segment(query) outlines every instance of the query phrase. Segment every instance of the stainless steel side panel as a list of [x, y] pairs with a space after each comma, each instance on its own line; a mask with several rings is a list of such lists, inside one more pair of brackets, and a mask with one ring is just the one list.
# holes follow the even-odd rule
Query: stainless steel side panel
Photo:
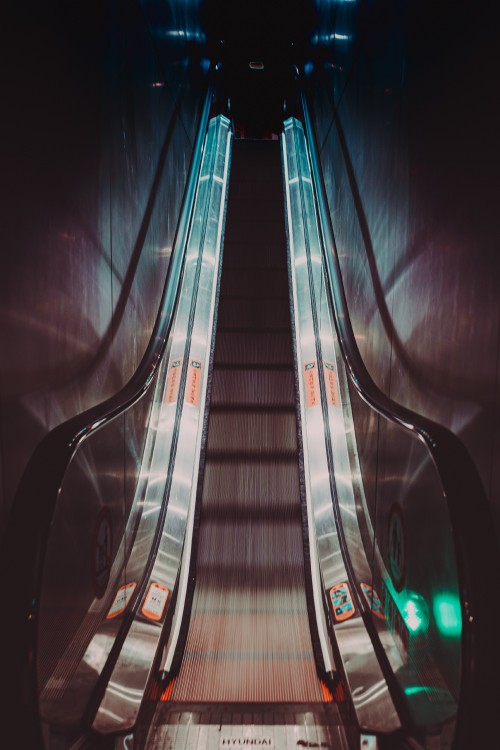
[[165, 487], [166, 473], [159, 482], [164, 503], [168, 503], [164, 515], [159, 517], [161, 502], [149, 508], [151, 515], [164, 519], [147, 584], [92, 727], [102, 733], [124, 730], [134, 724], [157, 650], [174, 589], [177, 584], [182, 559], [184, 563], [179, 582], [178, 601], [181, 608], [185, 592], [198, 473], [199, 457], [216, 291], [218, 277], [231, 143], [228, 120], [221, 116], [211, 121], [207, 135], [198, 192], [198, 197], [186, 259], [187, 265], [185, 282], [182, 289], [173, 340], [171, 362], [182, 360], [185, 377], [185, 386], [170, 404], [168, 389], [172, 382], [168, 377], [164, 386], [166, 393], [163, 408], [166, 413], [165, 429], [169, 429], [169, 410], [181, 409], [168, 493]]
[[[361, 600], [351, 591], [351, 606], [337, 619], [331, 604], [331, 589], [336, 586], [352, 587], [342, 554], [333, 503], [339, 502], [344, 533], [355, 544], [356, 570], [370, 582], [371, 576], [357, 525], [350, 469], [346, 463], [345, 426], [340, 403], [329, 406], [328, 393], [322, 383], [325, 377], [324, 362], [336, 365], [333, 350], [333, 329], [320, 304], [324, 281], [311, 175], [303, 130], [297, 120], [289, 119], [285, 124], [282, 140], [296, 342], [296, 355], [300, 386], [300, 403], [302, 423], [312, 572], [315, 583], [315, 604], [326, 668], [331, 669], [329, 637], [336, 638], [360, 727], [368, 731], [391, 732], [399, 728], [400, 722], [357, 603]], [[334, 633], [329, 632], [323, 613], [323, 599], [328, 599]], [[333, 428], [333, 445], [340, 445], [337, 469], [337, 454], [325, 438], [326, 431]], [[336, 498], [331, 495], [330, 466], [335, 466]], [[331, 423], [325, 423], [324, 414], [331, 415]]]

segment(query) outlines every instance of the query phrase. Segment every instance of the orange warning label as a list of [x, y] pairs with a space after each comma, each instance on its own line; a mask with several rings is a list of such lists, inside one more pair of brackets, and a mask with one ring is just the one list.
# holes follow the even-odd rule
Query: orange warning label
[[324, 372], [326, 391], [328, 403], [329, 405], [339, 407], [340, 403], [338, 388], [337, 377], [334, 364], [325, 360], [323, 363], [324, 365]]
[[141, 611], [144, 616], [154, 621], [158, 621], [162, 618], [168, 598], [169, 592], [169, 588], [157, 583], [152, 583], [150, 586], [145, 598]]
[[370, 585], [365, 583], [360, 584], [362, 590], [369, 605], [371, 610], [375, 616], [382, 620], [386, 620], [382, 603], [375, 589]]
[[172, 361], [169, 372], [167, 384], [165, 401], [168, 405], [176, 402], [178, 394], [180, 380], [182, 359], [177, 359]]
[[188, 376], [186, 386], [186, 392], [185, 399], [187, 403], [198, 407], [201, 382], [202, 366], [202, 362], [195, 360], [191, 360], [189, 367]]
[[106, 614], [106, 619], [112, 619], [124, 612], [133, 594], [136, 587], [136, 582], [131, 582], [120, 587], [117, 592], [107, 615]]
[[317, 370], [316, 361], [315, 361], [304, 364], [304, 376], [306, 396], [306, 407], [312, 407], [318, 405], [320, 402], [319, 384]]
[[353, 616], [355, 613], [353, 602], [347, 582], [342, 582], [344, 583], [338, 584], [330, 589], [330, 596], [333, 608], [334, 615], [336, 622], [341, 622], [346, 620]]

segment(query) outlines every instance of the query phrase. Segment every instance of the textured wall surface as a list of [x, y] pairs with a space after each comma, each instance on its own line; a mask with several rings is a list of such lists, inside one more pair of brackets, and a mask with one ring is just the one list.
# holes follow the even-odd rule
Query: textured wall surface
[[315, 65], [310, 75], [314, 119], [332, 218], [356, 337], [372, 377], [392, 398], [444, 424], [461, 437], [477, 464], [500, 530], [499, 417], [499, 378], [498, 374], [500, 290], [499, 234], [497, 212], [499, 152], [498, 61], [498, 33], [489, 8], [447, 3], [339, 2], [317, 0], [319, 27], [315, 40]]
[[25, 464], [36, 444], [53, 426], [115, 393], [134, 372], [148, 342], [164, 284], [200, 110], [202, 78], [199, 60], [192, 52], [200, 33], [196, 23], [197, 5], [170, 0], [161, 5], [161, 15], [133, 0], [124, 3], [24, 4], [9, 30], [7, 47], [8, 79], [4, 91], [2, 203], [0, 294], [0, 529], [4, 523]]

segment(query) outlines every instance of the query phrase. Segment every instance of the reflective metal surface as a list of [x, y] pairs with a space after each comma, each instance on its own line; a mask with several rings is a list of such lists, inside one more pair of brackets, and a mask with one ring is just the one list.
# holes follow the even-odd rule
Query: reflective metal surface
[[[111, 9], [103, 4], [64, 7], [51, 2], [43, 8], [32, 2], [11, 9], [6, 29], [4, 98], [5, 112], [2, 122], [2, 156], [3, 170], [0, 293], [0, 540], [22, 473], [33, 450], [49, 429], [114, 394], [135, 371], [149, 340], [164, 285], [196, 133], [204, 84], [200, 64], [187, 60], [186, 45], [170, 39], [170, 56], [154, 45], [139, 1]], [[195, 1], [188, 8], [176, 0], [167, 0], [164, 10], [183, 28], [199, 32]], [[133, 475], [138, 434], [133, 428], [123, 440], [127, 464], [122, 474]]]
[[[14, 62], [7, 86], [6, 240], [1, 279], [1, 481], [4, 515], [30, 450], [49, 428], [117, 390], [135, 368], [147, 343], [167, 267], [197, 118], [196, 78], [183, 57], [186, 43], [200, 39], [196, 2], [184, 7], [170, 1], [155, 18], [155, 3], [143, 2], [153, 15], [154, 49], [138, 4], [128, 4], [110, 19], [73, 10], [59, 20], [22, 13], [22, 28], [7, 41], [8, 54]], [[426, 5], [408, 7], [364, 2], [340, 3], [317, 0], [320, 20], [314, 42], [323, 49], [315, 61], [325, 63], [314, 90], [314, 117], [356, 337], [371, 373], [390, 396], [450, 426], [468, 445], [490, 493], [497, 521], [499, 474], [495, 460], [497, 438], [498, 281], [496, 193], [498, 117], [494, 111], [496, 28], [488, 8], [434, 7], [430, 24]], [[460, 596], [455, 567], [455, 544], [431, 461], [417, 441], [399, 439], [400, 432], [361, 404], [343, 372], [323, 295], [324, 281], [313, 258], [310, 290], [319, 301], [325, 373], [318, 358], [304, 358], [304, 367], [314, 362], [325, 379], [322, 396], [337, 395], [341, 403], [324, 404], [323, 420], [330, 434], [340, 520], [364, 615], [368, 614], [414, 714], [426, 726], [453, 713], [457, 702], [462, 658], [460, 632], [467, 620], [481, 621], [482, 611]], [[60, 544], [47, 556], [45, 604], [60, 624], [56, 632], [46, 620], [37, 653], [46, 710], [65, 705], [61, 723], [75, 721], [113, 644], [122, 613], [137, 594], [121, 569], [133, 546], [138, 569], [146, 559], [161, 498], [156, 481], [164, 472], [164, 456], [146, 425], [159, 408], [162, 393], [152, 394], [81, 450], [66, 477], [62, 509], [50, 531]], [[336, 627], [353, 655], [358, 638], [350, 618]], [[471, 536], [481, 530], [474, 492], [468, 494]], [[104, 612], [115, 614], [93, 640], [88, 640]], [[481, 584], [488, 592], [496, 589], [494, 563]], [[229, 397], [237, 400], [247, 378], [239, 373]], [[145, 457], [155, 467], [137, 483]], [[82, 667], [72, 693], [67, 686], [78, 664]], [[267, 343], [277, 359], [280, 352], [271, 333]], [[485, 694], [484, 719], [495, 713]], [[258, 351], [249, 334], [246, 345], [251, 357]], [[493, 624], [478, 631], [487, 644]], [[99, 63], [103, 38], [106, 42], [105, 67]], [[324, 434], [311, 416], [311, 433]], [[325, 663], [331, 663], [328, 645], [323, 644]], [[318, 475], [317, 486], [326, 490], [325, 476]], [[495, 653], [492, 649], [490, 674], [495, 676]], [[487, 722], [476, 721], [477, 739]], [[369, 581], [365, 555], [374, 565]], [[316, 594], [321, 582], [315, 567]]]
[[[343, 538], [349, 553], [350, 569], [362, 593], [358, 606], [371, 617], [379, 639], [391, 668], [402, 688], [416, 722], [429, 727], [449, 722], [456, 714], [460, 682], [461, 624], [458, 574], [450, 514], [443, 499], [443, 492], [438, 475], [424, 447], [413, 434], [392, 421], [380, 428], [380, 435], [391, 433], [391, 466], [414, 466], [412, 479], [397, 485], [397, 493], [393, 493], [389, 484], [377, 499], [380, 517], [372, 521], [365, 497], [356, 440], [367, 441], [371, 437], [354, 428], [343, 360], [334, 349], [329, 295], [325, 293], [325, 280], [321, 276], [322, 258], [319, 252], [320, 242], [308, 225], [308, 249], [312, 276], [311, 293], [318, 305], [317, 318], [321, 326], [321, 362], [325, 370], [325, 394], [329, 403], [325, 434], [332, 453], [332, 465]], [[431, 511], [433, 515], [433, 545], [427, 548], [424, 561], [417, 553], [429, 531], [426, 520]], [[456, 618], [453, 636], [449, 619], [446, 633], [438, 609], [445, 600], [451, 617]], [[301, 128], [296, 124], [298, 147], [306, 151]], [[422, 703], [421, 696], [430, 694], [430, 700]], [[322, 380], [318, 379], [317, 389], [319, 394]], [[358, 411], [362, 402], [355, 400]], [[352, 398], [359, 399], [355, 391]]]
[[[373, 7], [367, 2], [315, 1], [318, 12], [317, 63], [311, 72], [312, 114], [354, 333], [367, 367], [377, 384], [396, 401], [448, 427], [461, 438], [473, 458], [487, 492], [497, 540], [500, 532], [500, 490], [498, 464], [498, 381], [500, 264], [498, 257], [497, 185], [499, 112], [493, 95], [500, 67], [492, 51], [498, 44], [498, 28], [489, 5], [480, 9], [444, 3], [430, 15], [430, 5]], [[364, 474], [371, 477], [368, 505], [374, 506], [378, 474], [393, 474], [393, 467], [380, 463], [375, 443], [359, 446]], [[372, 429], [368, 415], [360, 415], [366, 429]], [[481, 39], [470, 31], [481, 28]]]
[[323, 702], [323, 692], [317, 675], [309, 624], [305, 585], [292, 347], [288, 299], [281, 171], [278, 142], [234, 141], [218, 317], [202, 486], [200, 490], [200, 518], [196, 548], [196, 567], [191, 567], [195, 583], [191, 616], [181, 666], [173, 684], [171, 700], [180, 706], [183, 702], [267, 702]]
[[282, 705], [251, 704], [240, 706], [236, 704], [209, 704], [205, 706], [180, 705], [171, 707], [167, 704], [162, 705], [148, 738], [148, 750], [186, 749], [217, 750], [221, 748], [254, 747], [270, 747], [279, 750], [290, 750], [300, 747], [323, 747], [332, 750], [376, 749], [376, 744], [366, 745], [361, 744], [357, 732], [352, 730], [348, 741], [341, 725], [342, 721], [338, 707], [332, 703], [307, 707], [291, 704]]
[[[325, 404], [325, 391], [321, 384], [325, 377], [325, 363], [333, 364], [332, 349], [333, 335], [331, 322], [320, 326], [328, 312], [320, 309], [320, 296], [324, 283], [319, 232], [316, 222], [314, 192], [303, 131], [297, 120], [286, 120], [282, 141], [288, 220], [290, 267], [295, 323], [297, 368], [299, 375], [308, 507], [310, 545], [317, 553], [317, 558], [311, 554], [311, 564], [320, 570], [320, 586], [315, 598], [316, 616], [322, 623], [323, 649], [327, 671], [333, 669], [328, 660], [327, 641], [331, 636], [323, 616], [323, 600], [329, 600], [329, 621], [333, 621], [333, 632], [339, 649], [357, 717], [360, 726], [369, 730], [391, 732], [401, 726], [353, 591], [348, 593], [354, 582], [346, 569], [334, 511], [334, 503], [345, 504], [346, 512], [341, 515], [345, 536], [353, 541], [359, 565], [363, 565], [362, 577], [371, 580], [370, 567], [359, 546], [360, 540], [353, 526], [356, 520], [354, 504], [342, 495], [342, 488], [353, 484], [349, 473], [337, 474], [337, 493], [333, 496], [330, 481], [331, 462], [328, 456], [329, 445], [325, 438], [324, 410], [331, 408]], [[337, 441], [344, 435], [345, 427], [342, 423], [337, 431]], [[331, 405], [338, 411], [341, 405], [339, 399]], [[335, 590], [339, 592], [338, 597], [332, 595]]]
[[[144, 476], [136, 489], [136, 472], [140, 468], [144, 448], [146, 464], [155, 442], [155, 436], [147, 428], [151, 415], [158, 411], [153, 389], [127, 413], [117, 417], [120, 410], [135, 403], [146, 390], [154, 377], [171, 321], [184, 254], [185, 233], [192, 202], [192, 184], [196, 185], [201, 143], [195, 152], [182, 210], [177, 223], [177, 245], [162, 303], [148, 348], [149, 358], [145, 358], [124, 389], [115, 397], [67, 422], [43, 441], [32, 458], [18, 495], [10, 544], [14, 544], [21, 514], [28, 513], [29, 522], [21, 524], [26, 548], [18, 570], [17, 589], [9, 597], [13, 609], [11, 617], [2, 623], [2, 635], [8, 632], [7, 640], [18, 643], [15, 658], [6, 660], [6, 672], [10, 675], [12, 703], [23, 705], [25, 720], [22, 729], [11, 727], [19, 741], [35, 746], [38, 742], [38, 695], [34, 695], [34, 685], [38, 681], [45, 718], [52, 722], [56, 731], [64, 725], [78, 725], [108, 654], [115, 650], [116, 617], [132, 606], [133, 595], [139, 592], [138, 582], [130, 582], [116, 589], [140, 522], [148, 518], [148, 511], [143, 511]], [[147, 233], [154, 210], [168, 144], [167, 138], [142, 229]], [[109, 621], [92, 642], [93, 632], [105, 616]], [[210, 100], [206, 98], [201, 119], [206, 122]], [[76, 447], [91, 434], [92, 439], [86, 441], [75, 458]], [[139, 535], [140, 555], [148, 557]], [[38, 680], [27, 674], [36, 669]], [[52, 536], [46, 550], [50, 523]]]
[[[498, 403], [498, 289], [500, 274], [496, 212], [498, 153], [496, 145], [500, 114], [490, 93], [495, 87], [500, 63], [491, 53], [498, 40], [498, 30], [488, 5], [476, 13], [474, 7], [442, 3], [429, 24], [430, 5], [424, 3], [404, 8], [392, 3], [384, 10], [363, 2], [314, 1], [318, 10], [317, 63], [312, 73], [313, 117], [343, 271], [354, 330], [367, 365], [376, 382], [397, 401], [446, 425], [461, 436], [474, 458], [487, 488], [492, 484], [491, 502], [498, 529], [500, 503], [496, 462]], [[470, 33], [472, 28], [481, 28], [481, 41]], [[464, 108], [464, 97], [472, 104]]]
[[[398, 335], [411, 327], [413, 319], [427, 318], [426, 331], [437, 345], [451, 307], [441, 306], [445, 299], [455, 306], [455, 295], [462, 296], [463, 287], [454, 287], [460, 256], [453, 256], [452, 268], [434, 240], [451, 217], [424, 208], [431, 194], [436, 198], [448, 179], [445, 168], [436, 184], [430, 176], [424, 189], [419, 151], [425, 153], [439, 138], [442, 106], [437, 117], [418, 81], [419, 73], [424, 81], [430, 70], [424, 63], [412, 68], [419, 50], [426, 50], [426, 28], [417, 24], [418, 34], [405, 49], [398, 32], [421, 11], [359, 14], [357, 7], [344, 5], [324, 7], [323, 21], [350, 29], [342, 37], [322, 35], [324, 60], [335, 58], [335, 64], [314, 66], [314, 114], [331, 216], [325, 213], [326, 247], [338, 278], [341, 267], [357, 341], [351, 337], [349, 314], [340, 283], [335, 290], [340, 343], [351, 367], [351, 385], [371, 403], [384, 404], [385, 395], [372, 399], [377, 390], [358, 355], [350, 355], [360, 347], [364, 361], [387, 393], [449, 425], [448, 396], [455, 393], [456, 377], [434, 379], [432, 367], [421, 368], [408, 355], [412, 345]], [[491, 708], [476, 698], [498, 669], [499, 658], [494, 631], [488, 624], [498, 620], [497, 604], [485, 593], [496, 585], [490, 572], [497, 567], [498, 552], [483, 487], [468, 454], [447, 432], [403, 411], [397, 403], [379, 408], [379, 414], [400, 414], [402, 424], [418, 424], [437, 465], [440, 478], [417, 443], [404, 445], [394, 424], [382, 421], [355, 398], [352, 407], [369, 511], [381, 536], [381, 552], [397, 591], [389, 596], [399, 604], [387, 614], [403, 653], [418, 631], [413, 648], [416, 660], [423, 659], [425, 635], [435, 629], [434, 647], [442, 652], [431, 668], [440, 671], [445, 684], [424, 667], [426, 690], [408, 684], [404, 691], [419, 722], [430, 724], [452, 711], [460, 690], [459, 726], [453, 742], [463, 748], [489, 736]], [[458, 38], [447, 29], [434, 58], [448, 73], [445, 86], [456, 84], [453, 68], [457, 58], [447, 53]], [[424, 260], [435, 275], [403, 289], [390, 286], [411, 266]], [[425, 129], [407, 127], [405, 103], [416, 92], [421, 105], [416, 120], [428, 122]], [[369, 57], [353, 55], [364, 22], [370, 27]], [[447, 134], [453, 134], [435, 152], [437, 166], [460, 129], [452, 117]], [[466, 201], [457, 224], [470, 221], [469, 204], [462, 191], [455, 204]], [[412, 304], [412, 295], [418, 307], [417, 318], [405, 318], [404, 308]], [[407, 240], [403, 232], [419, 224], [423, 231]], [[441, 291], [432, 298], [420, 294], [438, 284]], [[377, 336], [389, 336], [392, 362], [388, 365], [388, 347]], [[447, 343], [461, 349], [461, 338], [452, 334]], [[427, 551], [418, 562], [411, 556], [411, 549]], [[470, 351], [489, 329], [481, 326]], [[484, 262], [488, 277], [499, 265]], [[456, 184], [446, 191], [448, 207]], [[441, 741], [445, 747], [450, 740], [447, 729]], [[479, 73], [483, 85], [491, 71]], [[480, 464], [485, 454], [480, 449], [475, 459]], [[475, 497], [475, 511], [470, 513], [470, 498]], [[462, 244], [470, 234], [467, 230], [458, 241]], [[316, 139], [308, 122], [310, 141]], [[416, 386], [421, 396], [412, 401]], [[404, 620], [412, 633], [405, 635]], [[413, 150], [408, 161], [407, 143]], [[406, 202], [420, 194], [421, 200]], [[399, 77], [397, 70], [410, 72]]]
[[[172, 379], [167, 377], [162, 384], [164, 417], [155, 423], [173, 437], [167, 413], [180, 410], [180, 422], [175, 427], [176, 450], [171, 456], [168, 474], [165, 458], [159, 459], [166, 469], [156, 477], [154, 454], [150, 471], [160, 486], [161, 502], [150, 501], [146, 492], [147, 515], [152, 517], [147, 534], [150, 544], [155, 543], [152, 560], [139, 546], [135, 546], [127, 568], [128, 580], [147, 577], [142, 604], [137, 610], [114, 668], [93, 725], [95, 730], [105, 733], [125, 729], [134, 725], [178, 579], [183, 546], [189, 549], [193, 523], [209, 357], [212, 341], [212, 329], [218, 276], [231, 140], [228, 129], [229, 121], [220, 116], [209, 124], [186, 258], [186, 265], [170, 355], [168, 372], [177, 377], [173, 364], [183, 362], [184, 380], [175, 400], [171, 395]], [[176, 592], [182, 608], [183, 590]], [[158, 525], [161, 530], [160, 536], [153, 534]], [[161, 512], [162, 504], [167, 504], [166, 511]]]
[[[111, 547], [118, 547], [105, 588], [85, 611], [84, 589], [81, 580], [87, 571], [81, 571], [81, 560], [63, 540], [82, 534], [82, 523], [76, 531], [73, 507], [68, 499], [54, 519], [52, 532], [57, 543], [49, 545], [44, 582], [45, 593], [42, 599], [40, 634], [40, 681], [42, 685], [41, 708], [44, 720], [62, 724], [73, 724], [86, 708], [90, 696], [111, 652], [125, 618], [143, 586], [144, 569], [148, 566], [158, 524], [164, 513], [163, 506], [166, 486], [169, 481], [169, 467], [175, 458], [170, 452], [177, 429], [176, 412], [183, 395], [179, 392], [183, 362], [187, 362], [186, 341], [191, 334], [191, 309], [196, 299], [193, 289], [203, 288], [203, 274], [200, 279], [201, 247], [208, 245], [210, 237], [205, 230], [210, 181], [202, 179], [194, 209], [193, 228], [190, 235], [179, 306], [168, 355], [163, 363], [158, 377], [151, 410], [146, 412], [146, 424], [142, 426], [146, 436], [139, 477], [122, 539], [111, 539]], [[158, 574], [155, 578], [173, 592], [183, 541], [184, 529], [170, 528], [163, 533], [168, 535], [168, 551], [160, 551], [169, 561], [170, 574], [166, 582]], [[82, 476], [75, 474], [75, 466], [92, 474], [97, 468], [91, 464], [82, 466], [82, 456], [87, 454], [84, 448], [70, 468], [63, 486], [63, 497], [81, 493]], [[213, 162], [216, 152], [216, 125], [212, 123], [202, 169], [209, 173], [205, 177], [212, 179]], [[92, 439], [94, 453], [101, 451], [109, 458], [111, 452], [108, 446], [108, 429]], [[56, 663], [47, 659], [47, 654], [54, 656], [54, 622], [64, 627], [65, 639], [59, 638], [58, 648], [60, 655]], [[63, 564], [71, 576], [66, 588], [55, 583], [61, 578], [59, 570]], [[110, 515], [110, 534], [120, 535], [120, 528]], [[109, 515], [113, 504], [104, 495], [102, 502]], [[95, 517], [89, 513], [89, 536]], [[113, 603], [122, 595], [129, 593], [130, 598]], [[132, 421], [137, 410], [133, 408], [127, 416]], [[72, 610], [81, 621], [74, 622], [71, 617]], [[212, 221], [215, 233], [220, 224]], [[67, 638], [71, 639], [62, 653]]]

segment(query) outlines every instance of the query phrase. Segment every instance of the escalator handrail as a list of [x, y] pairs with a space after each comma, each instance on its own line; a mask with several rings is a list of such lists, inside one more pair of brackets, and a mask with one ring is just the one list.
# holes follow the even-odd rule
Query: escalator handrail
[[499, 569], [499, 558], [490, 507], [484, 487], [475, 464], [461, 440], [447, 428], [393, 401], [376, 384], [367, 370], [354, 335], [342, 275], [315, 134], [312, 124], [306, 94], [302, 93], [303, 112], [317, 202], [327, 278], [327, 289], [341, 353], [351, 382], [361, 398], [382, 417], [415, 434], [426, 446], [439, 476], [443, 493], [450, 515], [456, 551], [462, 614], [462, 659], [460, 692], [453, 750], [464, 750], [473, 746], [481, 747], [480, 734], [487, 740], [495, 723], [494, 714], [487, 705], [488, 685], [495, 684], [488, 680], [499, 666], [499, 648], [494, 625], [500, 621], [500, 607], [493, 594], [498, 583], [494, 571]]
[[[170, 261], [158, 312], [146, 350], [137, 368], [127, 383], [111, 397], [58, 425], [45, 435], [32, 454], [21, 478], [14, 500], [0, 557], [3, 584], [2, 595], [9, 604], [9, 614], [0, 618], [1, 643], [9, 644], [4, 662], [4, 678], [9, 686], [8, 701], [1, 701], [6, 720], [1, 724], [8, 732], [9, 706], [18, 713], [21, 703], [25, 719], [22, 730], [28, 732], [30, 747], [43, 747], [40, 734], [36, 678], [37, 625], [44, 559], [55, 509], [66, 472], [77, 450], [86, 439], [125, 412], [145, 395], [155, 380], [163, 356], [174, 319], [191, 220], [191, 210], [196, 192], [203, 151], [203, 145], [209, 119], [214, 87], [209, 83], [205, 99], [200, 108], [198, 129], [193, 149]], [[15, 575], [11, 574], [15, 559]]]

